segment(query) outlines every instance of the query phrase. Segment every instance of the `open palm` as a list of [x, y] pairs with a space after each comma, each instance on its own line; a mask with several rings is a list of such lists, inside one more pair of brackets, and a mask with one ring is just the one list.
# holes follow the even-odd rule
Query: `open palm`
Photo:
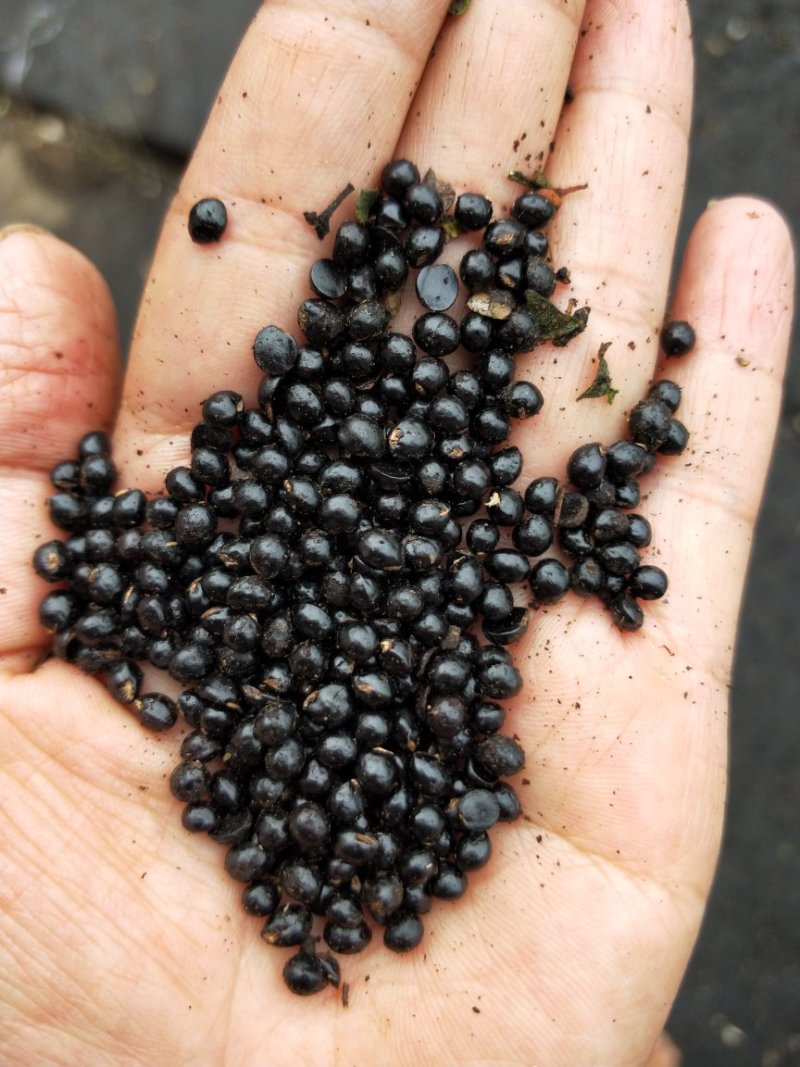
[[[727, 681], [744, 570], [774, 428], [790, 320], [791, 250], [784, 226], [769, 206], [743, 199], [716, 204], [698, 222], [682, 268], [672, 308], [697, 327], [699, 349], [688, 359], [659, 366], [658, 345], [683, 186], [691, 96], [690, 35], [685, 4], [676, 0], [476, 0], [464, 17], [447, 19], [448, 0], [347, 1], [275, 0], [264, 5], [240, 51], [168, 217], [146, 290], [121, 399], [113, 310], [94, 268], [52, 237], [18, 233], [0, 244], [1, 510], [3, 528], [0, 570], [0, 1056], [5, 1064], [315, 1064], [632, 1065], [644, 1063], [666, 1017], [699, 926], [716, 859], [725, 795]], [[551, 229], [554, 263], [571, 267], [570, 295], [593, 308], [588, 330], [566, 349], [537, 348], [522, 369], [545, 393], [543, 414], [516, 430], [528, 477], [559, 473], [575, 445], [623, 436], [626, 413], [656, 375], [677, 379], [685, 390], [681, 416], [694, 434], [687, 454], [659, 462], [642, 509], [654, 523], [652, 558], [671, 574], [670, 594], [649, 608], [643, 631], [621, 635], [600, 606], [574, 598], [538, 615], [516, 653], [526, 686], [509, 710], [509, 723], [528, 753], [519, 791], [525, 818], [494, 833], [494, 859], [459, 902], [434, 908], [421, 949], [399, 958], [378, 945], [343, 961], [352, 992], [347, 1010], [333, 994], [306, 1001], [288, 994], [279, 975], [284, 955], [265, 947], [223, 869], [218, 845], [186, 834], [165, 781], [176, 758], [176, 737], [147, 735], [95, 680], [41, 654], [48, 644], [35, 610], [44, 589], [28, 565], [34, 544], [53, 536], [44, 519], [48, 469], [91, 427], [111, 425], [122, 484], [158, 491], [164, 472], [185, 458], [200, 402], [214, 389], [235, 388], [252, 401], [259, 374], [249, 353], [256, 330], [273, 321], [290, 330], [320, 244], [301, 217], [345, 185], [372, 186], [383, 162], [400, 155], [417, 160], [459, 188], [485, 191], [502, 215], [517, 193], [506, 172], [544, 167], [556, 187], [589, 186], [567, 197]], [[208, 194], [227, 201], [231, 221], [222, 244], [194, 247], [185, 232], [188, 208]], [[574, 400], [591, 380], [599, 344], [607, 341], [617, 400]], [[561, 110], [567, 82], [575, 98]]]

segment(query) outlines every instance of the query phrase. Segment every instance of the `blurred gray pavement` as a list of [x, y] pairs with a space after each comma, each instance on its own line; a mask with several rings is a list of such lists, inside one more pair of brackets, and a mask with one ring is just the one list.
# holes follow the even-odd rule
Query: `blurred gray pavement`
[[[258, 4], [251, 0], [0, 0], [0, 225], [23, 219], [43, 224], [84, 250], [104, 271], [118, 302], [123, 338], [128, 336], [162, 215], [237, 42]], [[668, 1025], [689, 1067], [798, 1067], [800, 1063], [800, 714], [800, 353], [796, 328], [784, 409], [771, 475], [754, 548], [732, 691], [732, 757], [729, 817], [718, 875], [701, 938]], [[709, 199], [739, 192], [755, 193], [774, 201], [800, 233], [800, 0], [689, 0], [695, 27], [697, 79], [694, 133], [681, 243]]]

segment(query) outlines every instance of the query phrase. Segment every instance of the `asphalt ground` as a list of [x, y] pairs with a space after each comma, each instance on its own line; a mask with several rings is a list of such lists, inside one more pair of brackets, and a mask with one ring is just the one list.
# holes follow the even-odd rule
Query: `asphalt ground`
[[[255, 0], [114, 0], [2, 0], [0, 14], [0, 226], [19, 220], [37, 222], [77, 245], [101, 267], [117, 300], [123, 338], [129, 335], [161, 218], [241, 33], [258, 5]], [[796, 666], [800, 637], [800, 348], [796, 327], [784, 404], [770, 479], [755, 540], [737, 648], [731, 699], [731, 777], [728, 820], [718, 874], [700, 940], [668, 1024], [688, 1067], [789, 1067], [800, 1064], [800, 733], [796, 715], [800, 688]], [[764, 196], [778, 205], [798, 233], [800, 219], [800, 5], [797, 0], [690, 0], [695, 35], [696, 99], [688, 187], [679, 245], [708, 200], [741, 191]]]

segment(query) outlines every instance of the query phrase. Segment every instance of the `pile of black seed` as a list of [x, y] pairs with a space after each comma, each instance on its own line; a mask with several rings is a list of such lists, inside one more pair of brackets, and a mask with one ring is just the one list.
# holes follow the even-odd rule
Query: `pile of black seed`
[[[44, 598], [40, 611], [56, 655], [94, 675], [150, 729], [167, 729], [181, 716], [189, 727], [170, 783], [188, 830], [207, 833], [226, 847], [225, 868], [243, 886], [243, 908], [266, 921], [261, 935], [269, 944], [300, 947], [283, 969], [290, 990], [307, 994], [339, 981], [339, 965], [311, 933], [315, 916], [322, 917], [322, 939], [337, 954], [365, 948], [378, 922], [386, 947], [401, 953], [419, 944], [433, 899], [455, 900], [491, 855], [490, 828], [521, 814], [509, 777], [523, 768], [523, 749], [503, 728], [504, 705], [523, 684], [505, 646], [525, 634], [531, 610], [555, 602], [569, 590], [601, 598], [622, 630], [642, 625], [641, 601], [663, 595], [667, 576], [639, 559], [652, 534], [647, 520], [636, 512], [640, 478], [659, 455], [680, 453], [689, 435], [674, 416], [681, 393], [672, 382], [658, 381], [630, 414], [630, 440], [580, 446], [570, 458], [566, 481], [542, 477], [517, 490], [523, 455], [506, 441], [515, 421], [538, 414], [543, 396], [518, 370], [519, 357], [544, 340], [564, 343], [585, 326], [588, 310], [560, 312], [549, 299], [566, 272], [552, 269], [545, 230], [558, 202], [546, 189], [532, 189], [517, 197], [510, 217], [492, 218], [492, 203], [476, 192], [458, 196], [406, 160], [385, 167], [381, 194], [359, 199], [362, 220], [339, 225], [331, 255], [310, 267], [311, 297], [298, 310], [304, 345], [274, 325], [262, 329], [253, 343], [254, 360], [263, 372], [255, 407], [229, 389], [211, 394], [191, 435], [191, 461], [167, 473], [164, 493], [149, 500], [138, 488], [115, 491], [116, 473], [104, 432], [86, 434], [75, 458], [53, 468], [50, 518], [69, 535], [36, 550], [36, 573], [60, 586]], [[409, 336], [389, 328], [410, 271], [423, 309]], [[185, 688], [177, 699], [141, 691], [142, 662], [164, 669]], [[471, 230], [481, 235], [454, 269], [437, 261], [449, 236]], [[447, 313], [465, 293], [468, 307], [458, 320]]]

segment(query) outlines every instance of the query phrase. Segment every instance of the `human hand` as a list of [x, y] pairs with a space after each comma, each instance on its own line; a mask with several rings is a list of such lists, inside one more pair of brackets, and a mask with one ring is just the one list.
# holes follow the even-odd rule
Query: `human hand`
[[[716, 204], [699, 220], [682, 268], [672, 310], [696, 326], [699, 346], [685, 361], [659, 364], [655, 334], [663, 318], [683, 181], [690, 102], [690, 32], [684, 4], [542, 2], [476, 0], [465, 16], [450, 20], [429, 60], [448, 2], [350, 3], [332, 15], [298, 1], [265, 5], [236, 60], [165, 226], [146, 291], [121, 401], [112, 308], [100, 279], [78, 255], [49, 237], [17, 234], [0, 243], [0, 360], [3, 376], [0, 447], [4, 555], [0, 602], [2, 791], [0, 909], [0, 1047], [8, 1064], [272, 1063], [634, 1065], [644, 1061], [670, 1006], [699, 924], [714, 867], [724, 802], [727, 681], [747, 550], [771, 444], [790, 320], [791, 253], [785, 229], [770, 207], [745, 199]], [[538, 615], [516, 654], [527, 683], [508, 715], [528, 754], [527, 785], [517, 786], [527, 818], [494, 833], [494, 857], [462, 900], [433, 912], [423, 947], [401, 959], [376, 946], [345, 962], [353, 994], [346, 1012], [335, 997], [304, 1001], [289, 995], [212, 842], [187, 836], [164, 780], [175, 761], [175, 739], [145, 735], [95, 681], [52, 659], [36, 666], [48, 642], [36, 619], [42, 584], [31, 575], [29, 555], [46, 533], [47, 471], [88, 428], [115, 423], [114, 452], [124, 483], [158, 491], [165, 471], [184, 459], [201, 400], [216, 388], [255, 391], [251, 338], [267, 322], [291, 329], [319, 243], [301, 216], [344, 185], [371, 186], [383, 161], [404, 154], [455, 184], [488, 193], [501, 214], [519, 191], [505, 180], [509, 168], [536, 169], [540, 151], [555, 186], [589, 185], [566, 199], [550, 231], [555, 263], [572, 270], [571, 295], [593, 307], [587, 331], [566, 349], [539, 348], [519, 361], [546, 396], [543, 413], [515, 431], [527, 459], [524, 478], [560, 472], [576, 444], [620, 437], [628, 411], [654, 375], [678, 379], [685, 392], [680, 414], [693, 433], [686, 455], [661, 461], [649, 480], [654, 559], [671, 575], [670, 596], [649, 608], [642, 632], [619, 635], [602, 607], [574, 599]], [[223, 243], [198, 249], [185, 234], [189, 206], [206, 194], [223, 198], [231, 218]], [[597, 347], [607, 341], [617, 395], [614, 405], [574, 399], [592, 378]], [[558, 118], [567, 81], [576, 97]]]

